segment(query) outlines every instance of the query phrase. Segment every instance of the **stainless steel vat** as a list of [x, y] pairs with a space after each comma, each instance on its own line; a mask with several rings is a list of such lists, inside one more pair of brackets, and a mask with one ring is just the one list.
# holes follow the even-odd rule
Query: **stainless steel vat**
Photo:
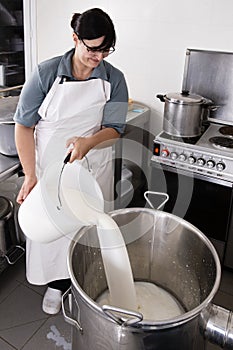
[[156, 210], [139, 208], [119, 209], [110, 214], [120, 227], [126, 243], [135, 281], [145, 281], [154, 283], [171, 293], [181, 304], [185, 308], [185, 313], [172, 319], [152, 321], [142, 320], [140, 314], [108, 306], [100, 307], [95, 301], [107, 288], [107, 284], [95, 226], [82, 228], [75, 238], [70, 247], [68, 258], [68, 265], [72, 282], [71, 293], [72, 300], [71, 315], [66, 314], [64, 304], [67, 293], [63, 296], [63, 312], [66, 321], [73, 325], [72, 344], [72, 349], [87, 350], [140, 350], [182, 350], [205, 350], [207, 340], [227, 349], [233, 349], [233, 335], [232, 312], [212, 304], [212, 300], [218, 289], [221, 275], [220, 263], [216, 252], [209, 240], [194, 226], [182, 219], [171, 214]]

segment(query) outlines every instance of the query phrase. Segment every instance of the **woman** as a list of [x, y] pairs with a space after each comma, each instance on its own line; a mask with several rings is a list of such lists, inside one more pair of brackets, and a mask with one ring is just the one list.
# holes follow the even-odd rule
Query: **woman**
[[[83, 159], [86, 155], [97, 180], [101, 187], [106, 201], [112, 202], [113, 196], [113, 178], [111, 157], [112, 151], [110, 144], [117, 140], [123, 131], [127, 110], [128, 93], [126, 84], [123, 74], [103, 59], [115, 50], [116, 37], [113, 23], [109, 16], [100, 9], [95, 8], [86, 11], [81, 14], [74, 14], [71, 21], [73, 33], [74, 48], [62, 56], [53, 58], [39, 64], [32, 76], [24, 85], [14, 119], [16, 123], [16, 145], [25, 176], [24, 182], [17, 198], [18, 203], [22, 203], [40, 178], [46, 166], [57, 160], [63, 160], [69, 148], [72, 144], [70, 162]], [[42, 309], [47, 313], [56, 314], [60, 310], [62, 293], [69, 287], [70, 283], [66, 262], [70, 239], [64, 237], [52, 243], [42, 244], [27, 239], [26, 246], [26, 270], [27, 278], [30, 283], [40, 285], [49, 284], [43, 299]]]

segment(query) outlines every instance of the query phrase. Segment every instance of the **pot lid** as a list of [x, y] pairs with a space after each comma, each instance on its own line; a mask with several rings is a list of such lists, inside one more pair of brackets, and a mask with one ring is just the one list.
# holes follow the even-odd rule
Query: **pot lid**
[[13, 118], [15, 113], [19, 98], [19, 96], [12, 96], [8, 97], [1, 97], [0, 100], [0, 122], [12, 121], [13, 123]]
[[204, 98], [202, 96], [193, 94], [189, 94], [189, 92], [187, 91], [185, 91], [181, 93], [169, 93], [164, 97], [171, 102], [181, 104], [200, 104], [204, 102]]

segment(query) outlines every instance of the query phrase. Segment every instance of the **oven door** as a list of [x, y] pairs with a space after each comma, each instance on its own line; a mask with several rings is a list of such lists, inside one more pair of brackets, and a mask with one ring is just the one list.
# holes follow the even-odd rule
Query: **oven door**
[[[211, 240], [219, 254], [220, 260], [225, 264], [233, 268], [233, 254], [226, 256], [225, 252], [227, 247], [227, 242], [232, 240], [233, 233], [231, 220], [232, 216], [232, 203], [233, 183], [219, 179], [210, 178], [203, 175], [195, 174], [191, 171], [179, 169], [152, 161], [151, 185], [150, 188], [153, 191], [166, 192], [169, 196], [169, 200], [164, 206], [163, 210], [183, 218], [198, 228]], [[159, 203], [155, 203], [152, 195], [150, 199], [156, 208]]]

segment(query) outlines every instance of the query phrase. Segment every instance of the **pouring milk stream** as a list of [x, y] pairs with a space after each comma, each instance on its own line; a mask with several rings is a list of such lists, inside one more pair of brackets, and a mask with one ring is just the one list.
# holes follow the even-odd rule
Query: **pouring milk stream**
[[[59, 237], [77, 232], [82, 226], [97, 225], [97, 231], [108, 287], [108, 291], [101, 296], [98, 301], [101, 305], [105, 304], [109, 304], [123, 309], [141, 312], [146, 319], [164, 319], [180, 315], [183, 311], [177, 302], [170, 294], [158, 287], [150, 283], [138, 282], [134, 283], [132, 271], [125, 243], [123, 237], [119, 228], [115, 221], [109, 215], [104, 212], [104, 202], [102, 194], [98, 184], [92, 175], [77, 161], [70, 163], [64, 162], [62, 169], [60, 164], [55, 164], [48, 169], [21, 206], [19, 210], [19, 222], [23, 231], [30, 239], [42, 242], [47, 242], [58, 239]], [[33, 215], [36, 204], [36, 214], [38, 218], [38, 205], [40, 214], [45, 222], [45, 227], [37, 233], [35, 228]], [[41, 232], [46, 232], [46, 236], [41, 236]]]

